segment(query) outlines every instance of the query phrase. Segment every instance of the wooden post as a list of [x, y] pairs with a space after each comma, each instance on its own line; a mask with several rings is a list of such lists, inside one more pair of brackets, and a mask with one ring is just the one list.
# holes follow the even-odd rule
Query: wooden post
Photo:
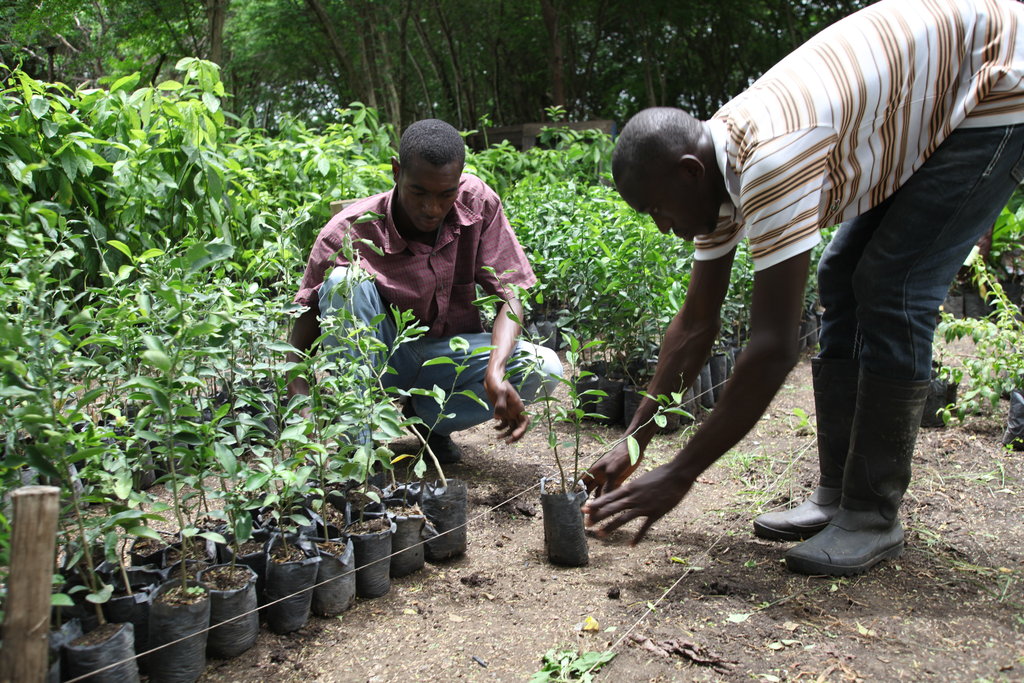
[[331, 215], [334, 216], [345, 208], [353, 203], [359, 199], [357, 198], [354, 199], [338, 200], [330, 202]]
[[15, 490], [11, 495], [13, 503], [13, 528], [10, 549], [10, 569], [5, 617], [2, 630], [3, 646], [0, 656], [0, 681], [44, 681], [48, 668], [48, 644], [57, 524], [59, 505], [59, 488], [50, 486], [26, 486]]

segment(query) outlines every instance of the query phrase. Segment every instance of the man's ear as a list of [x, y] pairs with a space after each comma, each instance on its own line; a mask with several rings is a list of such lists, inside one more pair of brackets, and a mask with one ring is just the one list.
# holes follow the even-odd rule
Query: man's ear
[[393, 180], [397, 183], [400, 175], [401, 169], [398, 157], [391, 156], [391, 161]]
[[686, 176], [694, 180], [699, 181], [704, 177], [706, 169], [704, 163], [694, 155], [690, 154], [685, 154], [680, 157], [677, 163]]

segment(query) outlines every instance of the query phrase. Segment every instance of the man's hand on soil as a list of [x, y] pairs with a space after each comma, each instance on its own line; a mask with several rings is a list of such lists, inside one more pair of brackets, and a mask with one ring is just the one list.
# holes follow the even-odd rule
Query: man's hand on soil
[[494, 406], [495, 429], [499, 432], [498, 436], [509, 444], [519, 440], [526, 432], [530, 423], [530, 418], [526, 411], [524, 403], [515, 388], [508, 381], [504, 381], [494, 390], [494, 395], [490, 397]]
[[596, 531], [598, 537], [602, 538], [634, 519], [644, 516], [645, 520], [630, 543], [635, 546], [646, 534], [652, 524], [677, 505], [692, 487], [693, 480], [680, 476], [670, 464], [661, 466], [624, 485], [582, 506], [589, 527], [617, 515]]

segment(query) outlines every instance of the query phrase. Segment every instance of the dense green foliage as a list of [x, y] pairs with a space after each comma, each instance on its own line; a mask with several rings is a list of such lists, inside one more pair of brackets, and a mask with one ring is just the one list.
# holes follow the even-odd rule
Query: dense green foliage
[[[291, 121], [274, 137], [224, 112], [219, 105], [223, 90], [214, 64], [187, 58], [179, 64], [180, 78], [149, 87], [132, 75], [106, 89], [68, 89], [13, 72], [0, 100], [0, 211], [7, 228], [0, 253], [4, 276], [0, 285], [0, 401], [5, 438], [0, 473], [3, 490], [37, 478], [58, 482], [68, 497], [62, 533], [69, 565], [82, 561], [81, 584], [68, 593], [102, 604], [110, 588], [93, 570], [96, 559], [116, 560], [128, 539], [158, 536], [150, 525], [156, 514], [175, 524], [185, 539], [246, 539], [256, 508], [283, 527], [302, 523], [292, 504], [332, 483], [361, 481], [392, 466], [390, 453], [361, 440], [367, 429], [384, 442], [399, 435], [403, 419], [380, 384], [388, 356], [371, 333], [347, 320], [339, 355], [320, 354], [287, 363], [285, 338], [296, 311], [290, 303], [313, 238], [330, 213], [330, 201], [381, 191], [391, 185], [389, 157], [394, 153], [394, 129], [380, 122], [374, 110], [355, 105], [320, 133]], [[661, 234], [618, 199], [602, 174], [612, 145], [604, 135], [551, 130], [549, 146], [520, 154], [502, 143], [469, 157], [467, 166], [501, 191], [543, 283], [527, 299], [534, 315], [553, 314], [585, 338], [605, 337], [622, 362], [651, 353], [666, 318], [678, 307], [684, 286], [672, 273], [685, 270], [689, 246]], [[176, 496], [170, 507], [154, 503], [139, 480], [156, 470]], [[288, 399], [285, 384], [300, 371], [321, 376], [311, 396]], [[101, 505], [107, 515], [80, 515], [83, 503]], [[405, 315], [398, 324], [408, 337], [421, 333]], [[86, 543], [102, 545], [101, 558], [82, 551]], [[368, 364], [341, 362], [352, 355], [377, 360]], [[211, 530], [208, 519], [222, 520], [227, 526]]]
[[682, 105], [704, 118], [796, 46], [832, 22], [867, 4], [864, 0], [716, 0], [625, 2], [602, 0], [541, 0], [534, 2], [439, 0], [180, 0], [174, 1], [106, 0], [84, 3], [61, 0], [14, 0], [0, 9], [0, 63], [22, 67], [36, 79], [94, 86], [140, 71], [144, 82], [153, 85], [173, 76], [172, 66], [183, 57], [201, 57], [221, 65], [229, 98], [223, 106], [236, 113], [254, 111], [259, 126], [274, 128], [291, 114], [318, 123], [343, 119], [335, 111], [355, 100], [381, 110], [384, 119], [400, 128], [417, 118], [440, 117], [463, 129], [479, 127], [484, 118], [501, 125], [543, 120], [546, 106], [563, 106], [571, 120], [611, 119], [621, 122], [643, 106]]

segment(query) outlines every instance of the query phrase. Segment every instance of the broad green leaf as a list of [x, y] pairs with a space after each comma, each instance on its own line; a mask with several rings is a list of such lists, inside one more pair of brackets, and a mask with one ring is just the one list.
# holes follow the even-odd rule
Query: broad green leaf
[[132, 536], [143, 538], [147, 538], [155, 540], [162, 540], [160, 534], [152, 528], [144, 525], [140, 525], [126, 529], [126, 533]]
[[29, 104], [29, 108], [33, 116], [37, 119], [41, 118], [47, 114], [50, 110], [50, 103], [45, 97], [38, 95], [33, 95]]
[[110, 92], [113, 93], [122, 90], [128, 91], [133, 90], [140, 80], [140, 74], [138, 72], [122, 77], [110, 86]]
[[154, 349], [148, 349], [142, 353], [142, 360], [148, 365], [166, 373], [170, 371], [172, 367], [172, 361], [166, 354], [161, 351]]
[[631, 465], [635, 465], [638, 461], [640, 456], [640, 446], [634, 436], [631, 435], [627, 437], [627, 446], [630, 459]]
[[198, 534], [198, 536], [211, 541], [215, 543], [222, 544], [226, 544], [227, 542], [223, 535], [215, 532], [202, 532]]
[[74, 607], [74, 600], [68, 595], [64, 593], [51, 593], [51, 607]]
[[207, 109], [212, 113], [219, 111], [221, 104], [219, 98], [208, 92], [202, 94], [202, 100]]
[[132, 261], [132, 255], [131, 250], [128, 245], [120, 241], [116, 240], [108, 240], [108, 244], [116, 249], [122, 253], [128, 258]]
[[86, 600], [94, 604], [103, 604], [110, 600], [113, 590], [113, 586], [105, 583], [100, 589], [100, 590], [94, 593], [90, 593], [86, 595]]
[[236, 543], [241, 544], [246, 542], [252, 537], [253, 525], [253, 520], [251, 514], [241, 514], [235, 521], [233, 529]]
[[306, 426], [305, 422], [288, 426], [281, 434], [280, 441], [291, 441], [301, 443], [309, 441], [305, 434]]

